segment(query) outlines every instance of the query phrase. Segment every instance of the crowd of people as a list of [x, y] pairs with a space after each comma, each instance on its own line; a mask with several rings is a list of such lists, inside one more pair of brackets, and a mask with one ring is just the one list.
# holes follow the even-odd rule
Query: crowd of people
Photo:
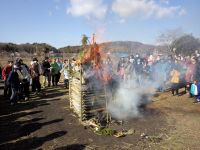
[[135, 80], [137, 85], [140, 86], [145, 86], [147, 80], [148, 81], [152, 81], [149, 83], [156, 83], [159, 91], [163, 91], [164, 90], [169, 86], [171, 90], [173, 95], [179, 95], [180, 97], [179, 89], [181, 88], [185, 88], [185, 92], [189, 91], [188, 92], [190, 97], [195, 97], [195, 103], [200, 101], [200, 56], [197, 52], [195, 55], [191, 56], [173, 55], [175, 56], [152, 55], [147, 55], [142, 57], [138, 54], [134, 56], [135, 55], [132, 55], [128, 57], [122, 57], [119, 61], [117, 68], [118, 75], [119, 75], [122, 82], [126, 82], [127, 80], [129, 81], [133, 79]]
[[[106, 58], [102, 59], [100, 63], [100, 69], [99, 64], [95, 64], [95, 62], [88, 64], [83, 65], [85, 69], [85, 73], [83, 75], [91, 81], [92, 81], [91, 76], [96, 76], [101, 80], [106, 81], [109, 88], [113, 89], [117, 88], [113, 86], [125, 85], [125, 87], [132, 88], [143, 87], [147, 86], [155, 88], [159, 91], [171, 90], [173, 96], [181, 96], [183, 92], [179, 93], [179, 89], [185, 89], [185, 93], [188, 93], [189, 97], [195, 97], [195, 103], [200, 102], [200, 55], [197, 50], [193, 55], [189, 56], [185, 56], [180, 54], [176, 55], [174, 52], [174, 55], [150, 54], [144, 55], [142, 56], [138, 54], [119, 58], [118, 64], [115, 58], [111, 55], [106, 56]], [[89, 86], [94, 87], [99, 86], [99, 82], [95, 80], [94, 84]], [[80, 71], [80, 68], [76, 69]]]
[[[58, 86], [59, 81], [61, 76], [61, 72], [64, 76], [64, 87], [68, 89], [69, 71], [69, 60], [64, 60], [62, 63], [59, 58], [55, 59], [49, 59], [48, 57], [44, 57], [46, 58], [41, 62], [39, 62], [37, 58], [33, 58], [29, 65], [25, 64], [22, 59], [18, 59], [14, 62], [10, 59], [8, 62], [1, 70], [2, 79], [4, 80], [4, 96], [8, 98], [11, 105], [13, 105], [17, 103], [17, 101], [21, 99], [28, 100], [30, 95], [30, 91], [34, 93], [35, 94], [42, 94], [41, 89], [42, 88], [53, 86]], [[30, 89], [31, 86], [31, 91]]]
[[[169, 56], [163, 55], [155, 55], [151, 54], [143, 56], [141, 56], [138, 54], [120, 58], [118, 63], [119, 64], [114, 64], [109, 56], [102, 63], [102, 68], [103, 80], [110, 80], [117, 75], [119, 82], [124, 83], [132, 84], [131, 80], [135, 81], [133, 87], [144, 86], [148, 83], [155, 83], [155, 87], [160, 91], [164, 91], [169, 86], [173, 95], [180, 95], [179, 90], [180, 88], [184, 88], [186, 93], [187, 91], [190, 97], [195, 97], [195, 102], [200, 102], [200, 56], [197, 52], [195, 55], [191, 56], [174, 55]], [[67, 60], [62, 61], [61, 62], [59, 58], [55, 59], [50, 59], [46, 56], [43, 61], [39, 62], [37, 58], [33, 58], [29, 65], [25, 64], [22, 59], [18, 59], [14, 62], [9, 60], [5, 66], [1, 68], [1, 74], [4, 81], [4, 96], [9, 98], [11, 105], [15, 104], [20, 99], [28, 100], [30, 95], [30, 86], [31, 90], [34, 94], [41, 94], [41, 88], [53, 86], [58, 86], [60, 79], [62, 73], [64, 77], [64, 87], [68, 89], [69, 79], [69, 72], [70, 68], [76, 69], [76, 60], [72, 59], [71, 61]], [[116, 65], [116, 70], [113, 69]]]

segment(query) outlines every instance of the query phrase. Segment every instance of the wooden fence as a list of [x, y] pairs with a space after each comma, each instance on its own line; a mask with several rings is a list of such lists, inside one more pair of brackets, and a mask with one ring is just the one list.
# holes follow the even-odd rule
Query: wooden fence
[[83, 71], [82, 69], [79, 71], [73, 71], [73, 72], [69, 81], [69, 91], [70, 103], [70, 107], [78, 116], [82, 121], [85, 120], [87, 120], [95, 116], [97, 113], [102, 111], [106, 111], [107, 104], [106, 97], [105, 93], [104, 88], [100, 89], [88, 89], [88, 83], [86, 83], [84, 78], [83, 77]]

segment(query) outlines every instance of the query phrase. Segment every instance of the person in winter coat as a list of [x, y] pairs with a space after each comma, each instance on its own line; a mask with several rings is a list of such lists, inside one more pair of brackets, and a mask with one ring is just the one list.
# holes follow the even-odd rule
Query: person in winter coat
[[2, 70], [2, 77], [4, 81], [4, 96], [7, 97], [5, 96], [10, 96], [11, 94], [11, 89], [10, 85], [7, 84], [7, 81], [9, 74], [12, 70], [13, 65], [13, 61], [9, 60], [8, 62], [9, 63], [5, 65]]
[[17, 72], [19, 70], [19, 66], [15, 65], [14, 65], [13, 69], [9, 74], [8, 78], [7, 79], [7, 85], [8, 83], [11, 87], [12, 93], [10, 98], [10, 102], [12, 106], [13, 105], [17, 103], [18, 92], [19, 88], [20, 82], [19, 76]]
[[0, 63], [0, 79], [2, 79], [2, 67]]
[[[195, 59], [191, 59], [190, 61], [189, 59], [186, 65], [186, 68], [185, 79], [187, 83], [187, 90], [190, 91], [191, 86], [194, 79], [195, 70], [196, 66], [196, 62]], [[192, 97], [191, 93], [189, 92], [190, 93], [190, 97]]]
[[196, 80], [195, 79], [191, 85], [190, 90], [190, 94], [195, 97], [195, 101], [192, 103], [196, 103], [200, 102], [200, 81], [198, 84]]
[[24, 99], [24, 100], [28, 100], [29, 98], [30, 93], [29, 88], [31, 76], [30, 75], [29, 67], [24, 63], [23, 62], [22, 58], [21, 60], [20, 58], [18, 62], [19, 66], [19, 70], [17, 71], [20, 78], [20, 90], [19, 88], [20, 93], [20, 97]]
[[64, 63], [62, 68], [60, 72], [61, 73], [65, 74], [64, 75], [64, 86], [65, 88], [69, 88], [69, 68], [70, 70], [69, 65], [69, 60], [67, 61], [68, 60], [64, 60]]
[[47, 86], [46, 85], [46, 81], [48, 81], [48, 87], [52, 86], [51, 85], [51, 80], [50, 67], [51, 67], [49, 62], [49, 58], [47, 57], [46, 56], [42, 63], [42, 68], [43, 82], [43, 87]]
[[194, 80], [197, 80], [195, 81], [200, 82], [200, 57], [199, 57], [197, 58], [196, 59], [196, 63], [194, 76]]
[[180, 73], [177, 68], [178, 67], [173, 67], [172, 71], [170, 72], [171, 80], [171, 86], [172, 94], [175, 95], [174, 91], [175, 92], [176, 90], [176, 95], [178, 95], [179, 86], [180, 78]]
[[197, 86], [197, 96], [196, 94], [195, 99], [194, 103], [196, 103], [200, 102], [200, 82], [198, 82], [196, 86]]
[[58, 84], [58, 79], [60, 68], [57, 63], [55, 59], [54, 58], [51, 64], [51, 68], [52, 82], [53, 86], [57, 86]]
[[143, 66], [142, 62], [140, 58], [137, 58], [137, 59], [134, 65], [136, 77], [136, 79], [138, 86], [141, 86], [142, 85], [143, 71]]
[[122, 57], [122, 59], [121, 57], [117, 67], [117, 71], [119, 75], [121, 81], [125, 80], [124, 79], [125, 69], [125, 58]]
[[36, 92], [36, 89], [38, 93], [39, 92], [41, 91], [40, 76], [40, 66], [37, 59], [35, 57], [31, 63], [30, 72], [30, 74], [32, 78], [32, 92]]
[[58, 57], [56, 60], [56, 64], [57, 63], [59, 67], [59, 71], [56, 77], [57, 82], [59, 82], [61, 75], [61, 73], [60, 72], [63, 66], [63, 64]]

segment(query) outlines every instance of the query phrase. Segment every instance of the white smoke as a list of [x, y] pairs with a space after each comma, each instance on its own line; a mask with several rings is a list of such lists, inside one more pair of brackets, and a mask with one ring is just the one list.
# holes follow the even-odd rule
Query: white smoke
[[140, 112], [140, 106], [144, 104], [145, 105], [151, 102], [156, 91], [159, 87], [163, 87], [163, 85], [165, 85], [166, 80], [166, 76], [170, 75], [169, 74], [166, 68], [162, 69], [166, 65], [170, 65], [168, 64], [170, 63], [167, 62], [163, 63], [158, 63], [154, 68], [152, 76], [154, 77], [154, 80], [147, 78], [143, 77], [139, 86], [137, 79], [139, 77], [135, 76], [131, 79], [126, 80], [121, 82], [120, 85], [115, 92], [114, 96], [110, 97], [108, 105], [108, 110], [112, 117], [117, 119], [124, 120], [131, 118], [138, 117], [141, 115]]
[[117, 90], [116, 97], [114, 100], [110, 100], [109, 104], [108, 105], [108, 109], [110, 113], [111, 113], [113, 117], [119, 119], [123, 119], [137, 116], [139, 115], [138, 106], [140, 98], [140, 92], [139, 90], [135, 90], [133, 91], [128, 89], [122, 88], [120, 88]]

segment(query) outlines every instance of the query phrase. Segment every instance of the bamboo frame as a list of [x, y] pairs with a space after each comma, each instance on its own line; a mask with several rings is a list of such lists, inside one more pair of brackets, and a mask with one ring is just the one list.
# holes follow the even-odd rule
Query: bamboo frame
[[[81, 121], [86, 120], [94, 116], [96, 112], [103, 111], [107, 110], [107, 106], [106, 93], [105, 89], [97, 90], [94, 89], [90, 90], [87, 89], [87, 86], [83, 77], [83, 69], [81, 65], [80, 69], [81, 68], [80, 72], [77, 71], [72, 73], [71, 75], [69, 83], [69, 93], [70, 107], [73, 111], [79, 117]], [[108, 113], [107, 111], [107, 115], [108, 117]], [[108, 118], [107, 116], [107, 120], [108, 122]]]

